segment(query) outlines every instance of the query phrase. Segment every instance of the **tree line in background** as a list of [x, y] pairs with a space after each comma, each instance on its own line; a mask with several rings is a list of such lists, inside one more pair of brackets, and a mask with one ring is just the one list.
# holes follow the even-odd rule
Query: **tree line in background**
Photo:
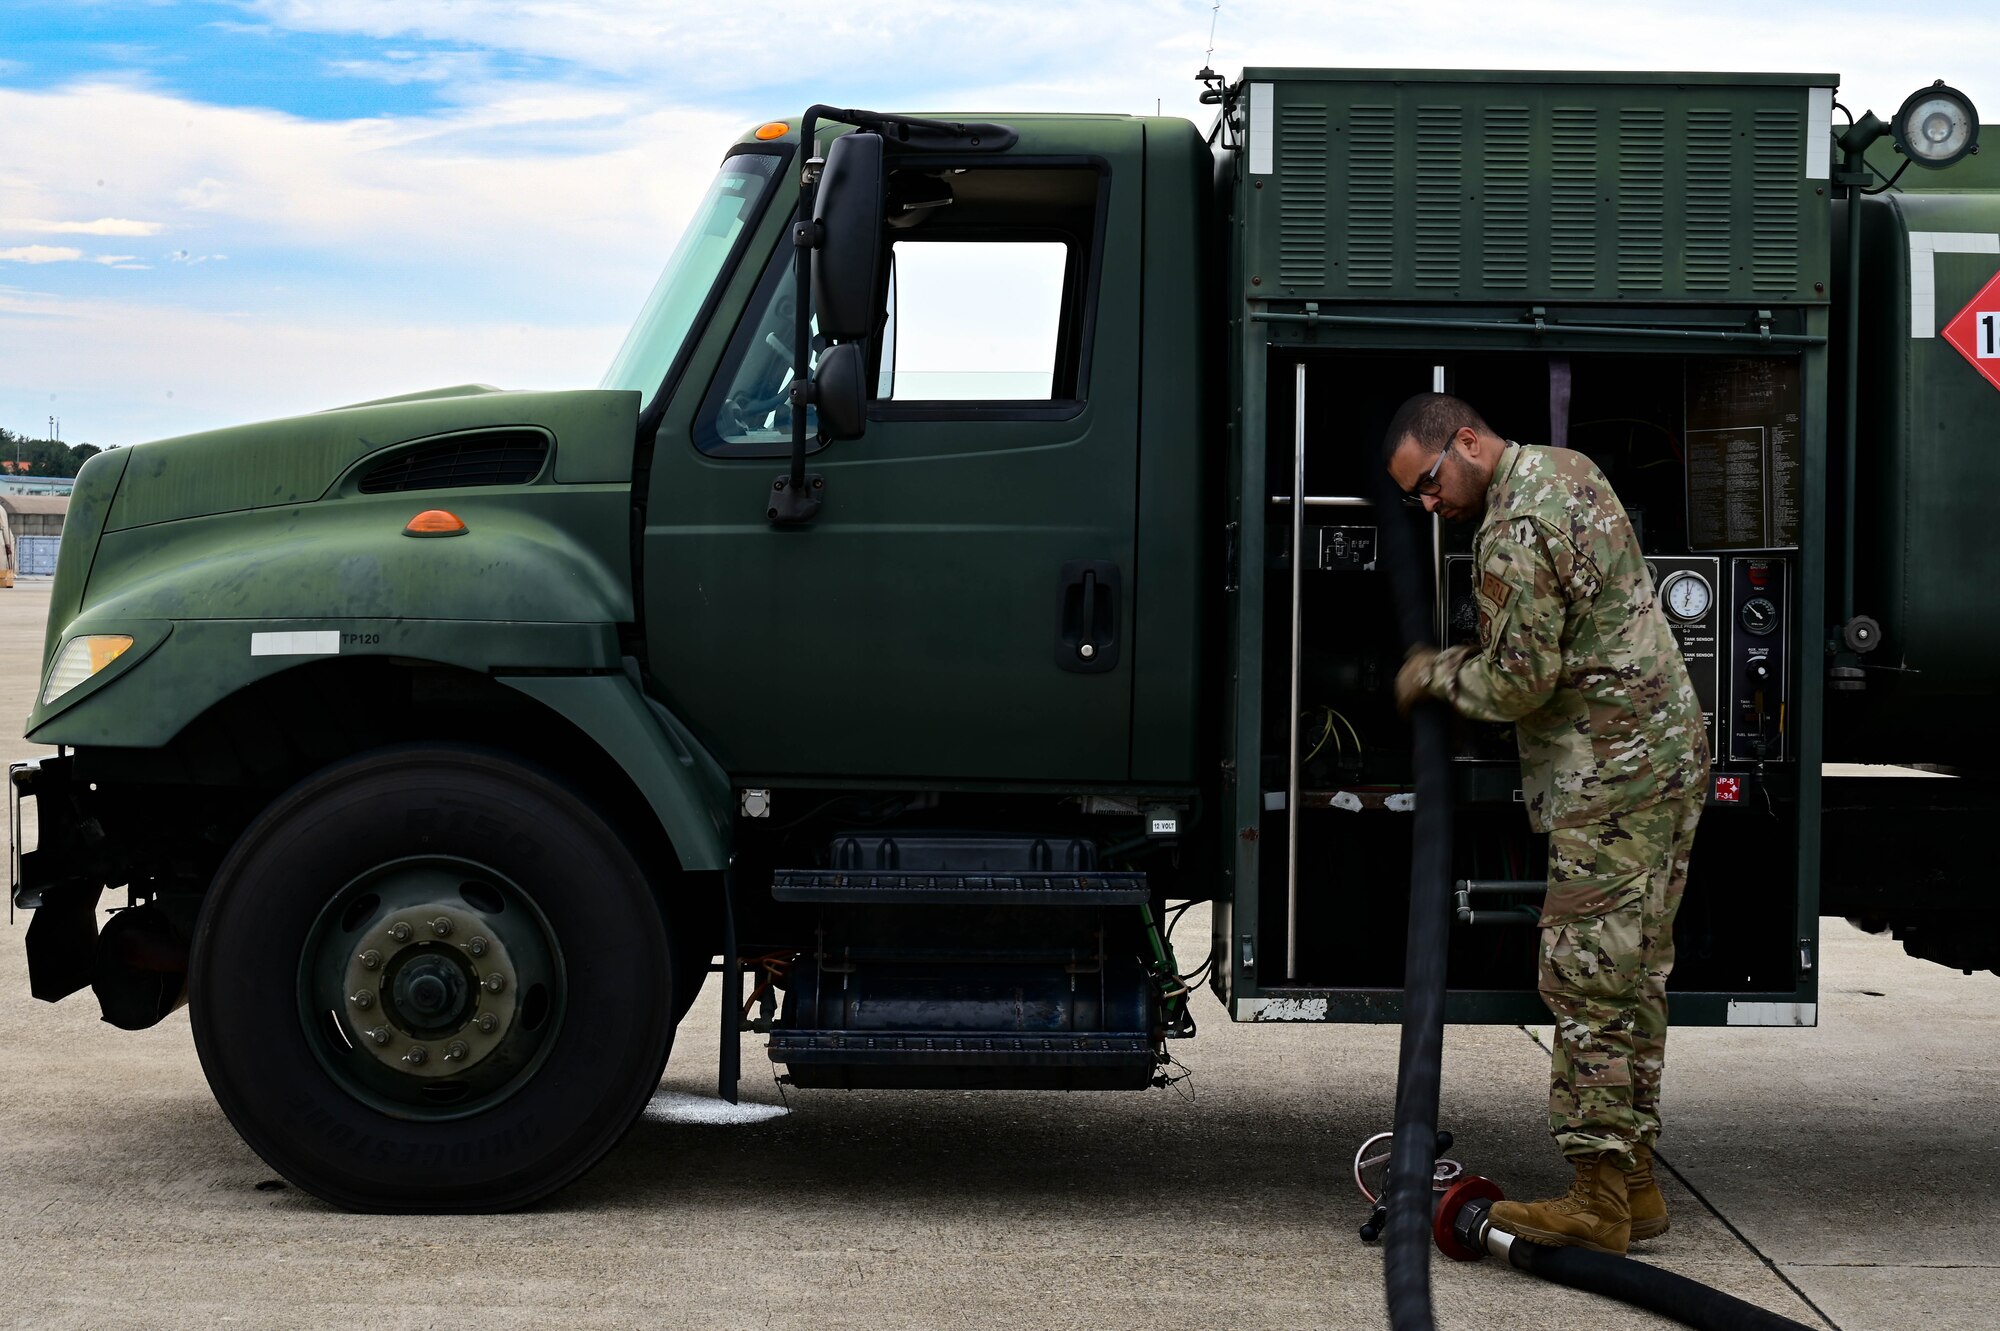
[[44, 477], [75, 477], [84, 462], [102, 450], [89, 443], [69, 444], [59, 440], [33, 439], [0, 427], [0, 473]]

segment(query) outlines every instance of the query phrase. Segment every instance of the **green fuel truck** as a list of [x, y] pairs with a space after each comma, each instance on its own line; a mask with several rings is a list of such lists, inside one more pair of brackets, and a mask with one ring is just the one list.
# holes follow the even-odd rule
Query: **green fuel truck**
[[[1401, 654], [1377, 549], [1395, 522], [1425, 554], [1440, 641], [1473, 632], [1469, 534], [1381, 500], [1381, 430], [1408, 394], [1442, 388], [1473, 401], [1503, 436], [1588, 452], [1630, 509], [1702, 700], [1717, 765], [1680, 918], [1675, 1021], [1792, 1027], [1815, 1023], [1820, 917], [1846, 914], [1953, 968], [2000, 968], [2000, 908], [1985, 871], [1995, 787], [2000, 369], [2000, 183], [1969, 101], [1943, 84], [1917, 91], [1889, 123], [1840, 105], [1835, 76], [1255, 69], [1206, 85], [1216, 120], [1043, 114], [944, 119], [818, 107], [735, 142], [601, 387], [537, 393], [464, 385], [106, 452], [82, 469], [64, 533], [30, 738], [56, 754], [12, 769], [13, 878], [36, 997], [92, 992], [113, 1024], [148, 1027], [186, 1002], [202, 1066], [232, 1124], [277, 1171], [334, 1204], [382, 1211], [521, 1207], [589, 1169], [639, 1116], [705, 980], [720, 969], [725, 1094], [747, 1029], [799, 1087], [1144, 1089], [1167, 1081], [1210, 991], [1232, 1021], [1384, 1022], [1399, 1018], [1414, 780], [1389, 686]], [[1527, 827], [1509, 732], [1470, 724], [1458, 731], [1449, 1021], [1537, 1021], [1534, 918], [1546, 848]], [[1213, 903], [1206, 940], [1171, 928], [1193, 902]]]

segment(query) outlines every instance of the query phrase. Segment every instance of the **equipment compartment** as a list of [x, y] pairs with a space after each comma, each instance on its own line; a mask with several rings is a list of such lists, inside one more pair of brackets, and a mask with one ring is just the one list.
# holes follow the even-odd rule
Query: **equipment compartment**
[[[1703, 820], [1678, 925], [1677, 1021], [1722, 1022], [1750, 996], [1768, 1003], [1810, 992], [1814, 932], [1799, 890], [1800, 780], [1784, 733], [1802, 654], [1768, 646], [1802, 641], [1796, 553], [1779, 545], [1713, 553], [1711, 501], [1734, 504], [1770, 529], [1773, 512], [1790, 515], [1778, 534], [1796, 544], [1799, 467], [1769, 465], [1799, 427], [1799, 356], [1746, 356], [1733, 345], [1724, 354], [1506, 351], [1435, 353], [1279, 349], [1268, 370], [1272, 385], [1295, 385], [1303, 365], [1305, 507], [1298, 593], [1298, 832], [1292, 837], [1293, 555], [1294, 395], [1274, 391], [1264, 439], [1265, 519], [1255, 903], [1238, 902], [1238, 1014], [1267, 1015], [1282, 994], [1328, 1000], [1302, 1009], [1332, 1019], [1393, 1019], [1399, 1011], [1413, 800], [1406, 725], [1393, 710], [1392, 683], [1400, 662], [1386, 577], [1376, 562], [1383, 522], [1406, 522], [1431, 571], [1434, 628], [1443, 644], [1471, 639], [1478, 627], [1467, 611], [1473, 529], [1376, 503], [1383, 431], [1405, 397], [1441, 387], [1467, 400], [1501, 437], [1527, 444], [1562, 443], [1593, 458], [1626, 505], [1658, 588], [1675, 592], [1667, 612], [1704, 708], [1719, 783]], [[1450, 964], [1453, 1019], [1546, 1019], [1536, 994], [1536, 924], [1547, 840], [1527, 827], [1512, 726], [1458, 720], [1453, 734], [1460, 806], [1454, 836], [1455, 919]], [[1687, 441], [1691, 424], [1719, 430], [1718, 392], [1761, 440], [1758, 467], [1697, 474]], [[1723, 387], [1773, 387], [1763, 424]]]

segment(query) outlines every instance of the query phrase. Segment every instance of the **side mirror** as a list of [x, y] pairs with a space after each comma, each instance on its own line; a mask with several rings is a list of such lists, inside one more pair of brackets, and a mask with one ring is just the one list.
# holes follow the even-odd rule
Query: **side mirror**
[[880, 134], [852, 132], [835, 139], [828, 150], [814, 202], [813, 219], [819, 242], [812, 256], [812, 296], [821, 335], [839, 341], [867, 337], [873, 330], [881, 290], [884, 192], [883, 143]]
[[813, 383], [812, 399], [816, 407], [820, 433], [828, 440], [846, 440], [860, 437], [865, 432], [867, 393], [864, 343], [843, 342], [828, 349], [821, 354]]

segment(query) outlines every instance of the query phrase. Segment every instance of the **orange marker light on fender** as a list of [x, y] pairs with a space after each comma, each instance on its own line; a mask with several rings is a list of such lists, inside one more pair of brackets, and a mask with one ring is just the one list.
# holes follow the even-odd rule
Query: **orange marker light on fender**
[[770, 141], [781, 137], [788, 133], [790, 128], [786, 122], [769, 122], [759, 127], [755, 132], [755, 138], [760, 141]]
[[444, 510], [431, 509], [421, 512], [411, 519], [404, 529], [402, 534], [415, 537], [439, 537], [460, 535], [467, 532], [466, 524], [454, 514]]

